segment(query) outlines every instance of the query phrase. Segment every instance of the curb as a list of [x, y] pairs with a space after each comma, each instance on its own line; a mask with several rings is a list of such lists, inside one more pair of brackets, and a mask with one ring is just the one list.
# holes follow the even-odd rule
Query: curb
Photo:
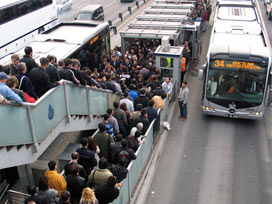
[[[158, 143], [155, 148], [151, 157], [151, 164], [144, 179], [143, 183], [137, 198], [136, 199], [135, 204], [144, 204], [148, 194], [149, 190], [151, 186], [152, 181], [156, 171], [157, 166], [159, 162], [161, 155], [163, 152], [164, 148], [168, 135], [168, 131], [164, 129], [163, 132], [160, 137]], [[167, 122], [168, 120], [170, 124], [173, 117], [174, 111], [176, 103], [175, 100], [171, 105], [169, 113], [167, 117]]]

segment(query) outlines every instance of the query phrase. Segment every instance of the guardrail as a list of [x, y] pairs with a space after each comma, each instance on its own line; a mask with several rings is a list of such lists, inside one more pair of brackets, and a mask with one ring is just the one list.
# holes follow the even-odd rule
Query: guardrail
[[[102, 115], [106, 113], [107, 108], [112, 107], [113, 102], [120, 99], [120, 96], [107, 90], [102, 90], [89, 87], [76, 86], [69, 82], [63, 80], [63, 85], [62, 85], [50, 90], [45, 94], [34, 104], [26, 103], [20, 106], [11, 104], [0, 104], [1, 120], [0, 126], [1, 132], [0, 146], [9, 146], [41, 143], [57, 125], [61, 121], [66, 118], [69, 123], [72, 115], [81, 116]], [[15, 124], [17, 128], [14, 128]]]

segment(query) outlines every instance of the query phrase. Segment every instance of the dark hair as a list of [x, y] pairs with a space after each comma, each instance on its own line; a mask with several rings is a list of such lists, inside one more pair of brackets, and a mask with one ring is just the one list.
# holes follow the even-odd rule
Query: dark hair
[[142, 89], [138, 92], [143, 95], [145, 94], [145, 90], [143, 89]]
[[49, 60], [46, 58], [42, 57], [41, 59], [40, 57], [40, 62], [41, 66], [44, 66], [49, 64]]
[[81, 140], [82, 147], [83, 145], [85, 147], [88, 143], [88, 138], [87, 137], [83, 137]]
[[71, 64], [73, 63], [72, 60], [70, 58], [66, 58], [65, 60], [64, 58], [64, 62], [65, 66], [73, 65]]
[[183, 82], [186, 86], [187, 85], [187, 81], [183, 81], [182, 84]]
[[162, 99], [165, 99], [167, 96], [166, 92], [165, 94], [164, 92], [161, 96]]
[[48, 181], [47, 177], [43, 176], [45, 177], [41, 177], [39, 180], [39, 182], [38, 186], [40, 191], [45, 191], [49, 189], [48, 182]]
[[96, 152], [97, 148], [97, 145], [93, 137], [91, 136], [89, 136], [88, 139], [89, 142], [88, 149], [94, 152]]
[[70, 195], [69, 191], [63, 191], [61, 194], [61, 201], [68, 201], [70, 197]]
[[126, 103], [122, 103], [120, 107], [122, 110], [127, 111], [128, 109]]
[[106, 74], [106, 79], [109, 80], [110, 80], [111, 76], [110, 74]]
[[75, 66], [73, 67], [78, 66], [80, 65], [80, 61], [77, 59], [72, 59], [72, 66]]
[[137, 104], [136, 106], [136, 110], [139, 111], [141, 111], [143, 107], [143, 105], [141, 104]]
[[30, 55], [30, 54], [33, 50], [32, 51], [32, 47], [28, 46], [26, 47], [25, 47], [24, 51], [26, 55]]
[[79, 159], [79, 155], [78, 152], [73, 152], [71, 155], [72, 160], [76, 160]]
[[30, 183], [27, 187], [27, 192], [32, 196], [36, 193], [36, 189], [35, 185], [31, 184]]
[[138, 138], [141, 136], [141, 132], [137, 130], [135, 133], [135, 137]]
[[149, 100], [148, 104], [151, 108], [152, 106], [153, 108], [154, 102], [153, 100]]
[[98, 127], [101, 132], [104, 132], [106, 129], [106, 127], [104, 123], [100, 123], [99, 122]]
[[161, 87], [161, 84], [158, 80], [156, 83], [156, 87], [158, 88]]
[[107, 112], [104, 116], [104, 120], [108, 120], [110, 116]]
[[124, 96], [126, 99], [129, 95], [129, 92], [127, 91], [124, 92]]
[[55, 160], [50, 160], [48, 163], [49, 170], [55, 170], [56, 162]]
[[10, 75], [11, 71], [11, 69], [9, 65], [5, 65], [2, 67], [2, 71], [6, 73], [8, 75]]
[[119, 107], [119, 103], [115, 101], [113, 103], [114, 108], [118, 108]]
[[111, 110], [113, 109], [107, 109], [107, 113], [110, 115], [111, 115], [113, 111]]
[[115, 186], [115, 185], [117, 182], [117, 178], [114, 176], [110, 176], [109, 178], [108, 176], [107, 185], [111, 187]]
[[11, 59], [13, 59], [20, 60], [19, 56], [17, 54], [13, 54], [11, 57]]
[[116, 138], [116, 142], [120, 142], [123, 138], [123, 136], [120, 132], [119, 134], [117, 134]]
[[121, 141], [121, 145], [123, 148], [127, 147], [128, 143], [129, 142], [125, 139], [122, 139]]
[[76, 176], [79, 170], [78, 164], [76, 163], [72, 163], [70, 166], [70, 170], [72, 175]]
[[146, 109], [142, 109], [141, 111], [141, 115], [144, 116], [146, 113], [147, 115], [147, 113]]
[[59, 66], [63, 67], [64, 65], [64, 60], [59, 60], [58, 62], [58, 66]]
[[53, 60], [55, 60], [55, 57], [52, 55], [47, 55], [47, 59], [51, 62]]
[[103, 157], [99, 160], [99, 169], [106, 169], [108, 166], [108, 162], [107, 158]]

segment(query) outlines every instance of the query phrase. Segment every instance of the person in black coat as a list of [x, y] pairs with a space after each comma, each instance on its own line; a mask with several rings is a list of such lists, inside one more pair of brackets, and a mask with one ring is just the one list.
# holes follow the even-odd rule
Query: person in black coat
[[26, 74], [26, 70], [27, 72], [26, 66], [24, 62], [19, 62], [17, 66], [18, 74], [16, 76], [18, 80], [19, 84], [19, 89], [25, 92], [30, 96], [36, 99], [38, 98], [37, 93], [36, 95], [35, 89], [31, 81], [27, 75]]
[[79, 176], [79, 169], [77, 164], [75, 163], [71, 165], [71, 174], [69, 174], [66, 180], [67, 182], [67, 187], [71, 195], [71, 197], [72, 203], [77, 204], [79, 203], [81, 198], [82, 192], [84, 188], [88, 187], [88, 183], [83, 177]]
[[79, 155], [77, 152], [73, 152], [71, 155], [72, 161], [71, 161], [64, 166], [65, 174], [66, 177], [68, 177], [68, 175], [72, 173], [72, 168], [71, 168], [73, 164], [77, 164], [79, 169], [79, 176], [83, 177], [84, 178], [87, 180], [88, 175], [87, 174], [84, 168], [84, 167], [79, 164], [78, 165]]
[[60, 81], [60, 77], [56, 67], [53, 63], [55, 62], [55, 56], [51, 55], [48, 55], [47, 58], [49, 61], [49, 66], [46, 71], [47, 71], [48, 74], [51, 82], [53, 83], [57, 81]]
[[141, 112], [141, 113], [140, 117], [135, 119], [133, 122], [133, 125], [135, 128], [138, 123], [142, 123], [143, 125], [142, 133], [145, 134], [150, 124], [150, 122], [149, 122], [147, 113], [146, 109], [142, 109]]
[[137, 105], [138, 104], [142, 104], [143, 109], [144, 108], [148, 106], [148, 104], [149, 98], [145, 95], [145, 91], [146, 90], [142, 89], [139, 91], [140, 95], [135, 98], [134, 103], [134, 109], [136, 109]]
[[25, 54], [21, 60], [20, 61], [20, 62], [24, 62], [26, 65], [27, 69], [27, 73], [31, 73], [30, 72], [33, 68], [37, 68], [38, 66], [38, 65], [32, 57], [33, 52], [32, 47], [28, 46], [24, 49]]
[[74, 72], [71, 70], [72, 64], [72, 60], [68, 58], [67, 57], [64, 61], [65, 66], [59, 70], [59, 74], [61, 79], [67, 80], [72, 82], [77, 85], [79, 85], [80, 82], [79, 81], [75, 76]]
[[157, 96], [163, 96], [161, 95], [165, 93], [166, 92], [162, 89], [161, 84], [158, 80], [156, 83], [156, 87], [153, 91], [152, 94], [153, 92], [153, 96], [159, 95]]
[[120, 62], [117, 58], [116, 54], [113, 54], [112, 57], [110, 64], [111, 65], [117, 70], [119, 70], [120, 66]]
[[98, 199], [99, 203], [100, 204], [106, 204], [110, 203], [119, 196], [119, 189], [115, 187], [117, 180], [115, 176], [110, 176], [107, 181], [107, 184], [102, 186], [98, 187], [95, 192], [96, 198]]
[[30, 197], [25, 200], [24, 203], [24, 204], [28, 204], [28, 202], [33, 201], [37, 204], [49, 204], [49, 202], [47, 198], [43, 195], [37, 195], [36, 193], [36, 189], [35, 185], [29, 184], [27, 187], [27, 191], [30, 195]]
[[40, 61], [41, 67], [35, 68], [30, 71], [29, 76], [35, 88], [35, 91], [38, 97], [40, 97], [44, 94], [50, 89], [62, 84], [62, 82], [60, 81], [52, 83], [51, 84], [50, 79], [46, 70], [48, 68], [49, 64], [49, 60], [46, 58], [41, 58]]
[[71, 204], [70, 199], [70, 195], [69, 191], [64, 191], [61, 193], [61, 197], [59, 202], [57, 203], [60, 204]]
[[151, 123], [157, 116], [157, 110], [153, 107], [154, 105], [154, 101], [152, 100], [150, 100], [148, 104], [148, 107], [146, 109], [148, 116], [149, 122]]
[[72, 59], [72, 63], [73, 61], [71, 69], [73, 72], [75, 76], [79, 81], [81, 85], [86, 86], [87, 84], [86, 80], [84, 79], [81, 72], [80, 71], [80, 61], [76, 59]]
[[106, 78], [105, 85], [106, 85], [108, 90], [111, 90], [114, 94], [116, 91], [116, 89], [114, 84], [111, 80], [111, 75], [110, 74], [106, 74]]

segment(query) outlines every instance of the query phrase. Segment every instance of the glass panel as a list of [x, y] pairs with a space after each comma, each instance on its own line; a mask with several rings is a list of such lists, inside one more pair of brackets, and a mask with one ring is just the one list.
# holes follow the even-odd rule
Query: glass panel
[[103, 115], [105, 114], [108, 107], [107, 102], [107, 94], [106, 92], [97, 90], [89, 89], [89, 97], [91, 114], [94, 115]]
[[1, 134], [0, 135], [0, 146], [10, 145], [15, 144], [23, 144], [32, 143], [32, 139], [31, 134], [30, 127], [28, 119], [27, 108], [26, 106], [18, 106], [0, 105], [0, 110], [2, 117], [0, 125]]
[[66, 115], [64, 92], [63, 86], [59, 86], [61, 87], [58, 87], [49, 95], [36, 107], [32, 107], [32, 114], [33, 122], [35, 127], [35, 131], [38, 143], [44, 140], [61, 120], [63, 120]]
[[109, 92], [109, 107], [113, 109], [114, 107], [113, 106], [113, 102], [117, 101], [118, 103], [120, 100], [120, 95], [114, 94]]
[[113, 204], [123, 204], [128, 203], [129, 199], [130, 199], [129, 197], [129, 193], [128, 189], [129, 189], [128, 179], [127, 178], [123, 180], [122, 183], [123, 184], [121, 188], [120, 189], [120, 193], [117, 199], [115, 200], [114, 200]]
[[66, 87], [67, 89], [67, 94], [68, 102], [70, 110], [70, 114], [73, 115], [88, 115], [87, 97], [86, 90], [85, 88], [79, 87], [69, 84], [68, 83]]

